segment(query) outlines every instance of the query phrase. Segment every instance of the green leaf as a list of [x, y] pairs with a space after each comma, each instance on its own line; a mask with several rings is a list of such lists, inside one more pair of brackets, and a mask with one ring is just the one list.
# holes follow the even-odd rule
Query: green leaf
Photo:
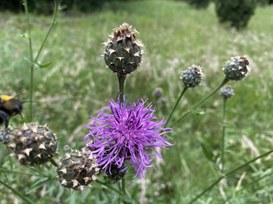
[[39, 62], [36, 63], [36, 65], [40, 68], [46, 68], [52, 64], [52, 63], [50, 60], [49, 62], [43, 63], [43, 64]]
[[193, 110], [190, 112], [194, 115], [203, 115], [207, 113], [204, 111], [199, 111]]
[[204, 143], [200, 142], [200, 144], [202, 148], [204, 154], [206, 158], [210, 161], [215, 162], [214, 156], [212, 152], [212, 151], [209, 150]]

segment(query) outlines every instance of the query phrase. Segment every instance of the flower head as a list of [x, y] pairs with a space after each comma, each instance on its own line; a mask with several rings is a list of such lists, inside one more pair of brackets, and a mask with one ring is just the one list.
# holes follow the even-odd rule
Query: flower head
[[224, 98], [222, 99], [226, 99], [225, 100], [233, 96], [234, 95], [234, 91], [231, 86], [225, 86], [220, 89], [220, 95]]
[[158, 121], [150, 104], [145, 107], [145, 101], [141, 100], [135, 103], [128, 104], [125, 102], [122, 103], [111, 100], [108, 106], [100, 111], [97, 117], [91, 119], [91, 124], [86, 126], [89, 132], [84, 138], [92, 154], [97, 158], [98, 166], [107, 174], [111, 174], [112, 170], [111, 167], [121, 168], [125, 165], [124, 170], [129, 166], [126, 164], [131, 164], [139, 177], [144, 177], [146, 170], [150, 167], [154, 167], [151, 163], [155, 156], [161, 157], [160, 153], [156, 150], [157, 147], [164, 148], [171, 145], [163, 136], [172, 130], [169, 128], [163, 128], [164, 121]]
[[42, 164], [49, 161], [53, 157], [57, 150], [57, 146], [56, 135], [45, 125], [40, 125], [36, 123], [26, 123], [20, 127], [7, 131], [6, 137], [8, 138], [7, 147], [12, 151], [14, 155], [22, 165], [28, 165], [33, 166], [37, 165]]
[[104, 43], [105, 45], [104, 59], [107, 65], [113, 72], [124, 75], [129, 74], [138, 68], [139, 64], [140, 65], [143, 52], [142, 45], [141, 41], [137, 40], [136, 35], [138, 33], [133, 27], [126, 23], [124, 23], [117, 28], [115, 28], [113, 34], [109, 36], [106, 42]]
[[96, 160], [92, 155], [87, 153], [89, 152], [83, 149], [81, 151], [75, 150], [71, 150], [71, 152], [66, 154], [62, 157], [58, 163], [57, 170], [58, 178], [60, 182], [64, 187], [71, 188], [75, 190], [83, 190], [85, 186], [90, 186], [92, 182], [96, 180], [96, 176], [99, 172], [99, 168], [97, 168], [97, 165]]
[[232, 57], [231, 60], [227, 61], [224, 66], [223, 70], [225, 75], [227, 79], [232, 80], [236, 80], [236, 81], [240, 80], [244, 78], [248, 75], [249, 71], [249, 62], [247, 58], [245, 57], [239, 56], [235, 56], [237, 57]]
[[180, 78], [185, 87], [191, 87], [193, 88], [199, 85], [201, 82], [203, 75], [202, 69], [201, 67], [196, 65], [189, 66], [186, 70], [182, 71]]

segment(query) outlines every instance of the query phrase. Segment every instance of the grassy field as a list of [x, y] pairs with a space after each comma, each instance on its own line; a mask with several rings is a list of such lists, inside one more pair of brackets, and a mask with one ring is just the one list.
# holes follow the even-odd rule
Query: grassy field
[[[103, 43], [114, 28], [125, 22], [133, 25], [140, 32], [138, 36], [146, 47], [141, 67], [127, 78], [125, 90], [127, 101], [133, 101], [139, 98], [148, 98], [150, 102], [156, 102], [153, 93], [158, 86], [164, 90], [164, 103], [158, 105], [157, 114], [160, 118], [167, 117], [182, 89], [179, 77], [182, 70], [193, 64], [201, 65], [205, 74], [205, 78], [200, 87], [188, 91], [173, 119], [176, 119], [194, 103], [220, 83], [224, 77], [222, 70], [223, 64], [233, 56], [246, 54], [250, 59], [251, 73], [245, 80], [231, 83], [235, 91], [235, 95], [228, 103], [228, 119], [226, 147], [226, 169], [229, 170], [273, 148], [272, 114], [273, 76], [273, 47], [273, 7], [262, 7], [257, 9], [246, 30], [239, 32], [219, 25], [212, 4], [207, 10], [196, 10], [183, 3], [169, 1], [149, 0], [110, 5], [100, 12], [87, 15], [67, 16], [63, 14], [58, 15], [57, 23], [43, 51], [40, 59], [41, 63], [52, 62], [49, 67], [42, 69], [35, 69], [34, 120], [42, 124], [46, 123], [57, 133], [59, 145], [59, 156], [64, 153], [63, 147], [67, 144], [76, 149], [83, 146], [82, 139], [86, 132], [84, 127], [90, 115], [95, 115], [109, 100], [117, 97], [118, 85], [116, 75], [106, 68], [102, 57]], [[150, 170], [146, 178], [147, 184], [146, 197], [148, 203], [186, 203], [220, 176], [217, 165], [207, 159], [201, 147], [201, 143], [217, 157], [220, 153], [221, 135], [222, 99], [217, 94], [196, 110], [205, 114], [190, 116], [173, 127], [174, 131], [169, 140], [176, 145], [164, 153], [164, 163], [160, 165], [156, 171]], [[63, 189], [55, 178], [55, 170], [50, 164], [35, 168], [29, 168], [20, 165], [8, 156], [9, 152], [2, 146], [0, 157], [1, 168], [12, 169], [21, 172], [29, 171], [33, 176], [0, 170], [0, 177], [22, 193], [39, 203], [109, 203], [109, 199], [117, 203], [117, 195], [110, 191], [105, 194], [106, 189], [98, 184], [82, 193]], [[29, 84], [28, 41], [25, 35], [26, 31], [25, 14], [0, 13], [0, 94], [9, 94], [27, 100], [29, 96]], [[218, 185], [200, 199], [197, 203], [223, 203], [227, 199], [229, 203], [273, 203], [272, 156], [267, 157], [228, 177], [228, 186]], [[31, 16], [32, 34], [34, 53], [36, 53], [47, 31], [51, 17]], [[128, 189], [138, 203], [141, 190], [141, 186], [132, 172], [127, 175]], [[14, 196], [7, 188], [0, 186], [1, 204], [15, 203]], [[16, 126], [23, 121], [19, 117], [12, 120], [11, 125]], [[28, 116], [28, 107], [26, 103], [24, 115]], [[242, 182], [240, 189], [238, 183], [240, 178]], [[34, 174], [46, 175], [43, 177], [35, 176]]]

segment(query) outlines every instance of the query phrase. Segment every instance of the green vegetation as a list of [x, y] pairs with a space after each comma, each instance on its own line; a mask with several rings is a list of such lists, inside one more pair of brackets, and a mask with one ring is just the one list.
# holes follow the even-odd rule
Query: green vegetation
[[216, 0], [215, 2], [216, 8], [216, 12], [220, 23], [226, 23], [230, 26], [235, 28], [238, 29], [246, 28], [251, 17], [254, 15], [256, 6], [256, 0], [232, 0]]
[[[127, 100], [133, 101], [139, 98], [148, 98], [155, 103], [154, 90], [161, 86], [166, 104], [158, 104], [157, 111], [159, 118], [167, 117], [183, 88], [179, 79], [181, 71], [193, 64], [202, 65], [205, 76], [201, 86], [187, 91], [172, 119], [174, 121], [178, 118], [203, 96], [220, 84], [224, 77], [222, 69], [225, 61], [236, 55], [247, 55], [250, 59], [251, 73], [244, 81], [228, 83], [234, 88], [235, 95], [227, 102], [225, 148], [225, 168], [227, 172], [263, 153], [273, 149], [272, 110], [273, 101], [272, 68], [273, 55], [272, 46], [273, 21], [268, 20], [272, 17], [273, 7], [259, 7], [249, 22], [248, 29], [240, 32], [219, 26], [213, 3], [207, 10], [197, 10], [184, 3], [169, 1], [148, 0], [108, 4], [103, 11], [87, 15], [70, 16], [60, 15], [41, 55], [41, 65], [50, 63], [49, 67], [35, 69], [34, 86], [33, 120], [43, 124], [47, 123], [49, 127], [57, 133], [61, 156], [64, 151], [64, 147], [67, 143], [73, 148], [83, 147], [82, 139], [86, 132], [85, 127], [90, 116], [97, 114], [98, 110], [104, 106], [109, 99], [117, 97], [118, 87], [116, 76], [107, 68], [101, 55], [103, 51], [103, 43], [114, 27], [126, 22], [133, 25], [140, 33], [138, 37], [142, 40], [145, 47], [143, 63], [137, 71], [127, 77], [125, 91]], [[156, 171], [150, 170], [147, 176], [147, 198], [150, 203], [187, 203], [213, 182], [221, 176], [215, 163], [210, 161], [220, 157], [222, 123], [222, 98], [216, 95], [196, 109], [199, 114], [193, 114], [174, 126], [174, 132], [170, 137], [171, 142], [176, 145], [164, 153], [164, 161]], [[9, 188], [0, 184], [1, 203], [5, 204], [14, 203], [15, 194], [19, 200], [22, 193], [27, 199], [44, 203], [106, 203], [111, 199], [114, 204], [118, 202], [118, 195], [100, 184], [94, 184], [92, 189], [88, 189], [82, 193], [65, 190], [57, 181], [54, 167], [49, 164], [36, 168], [29, 168], [22, 166], [13, 158], [9, 157], [9, 152], [1, 143], [0, 166], [0, 178], [9, 184]], [[0, 94], [15, 95], [22, 99], [29, 99], [29, 81], [28, 40], [25, 36], [27, 32], [26, 17], [22, 14], [0, 13]], [[231, 203], [271, 203], [273, 199], [272, 163], [272, 157], [268, 156], [229, 176], [227, 186], [220, 184], [220, 189], [224, 189], [224, 194], [219, 191], [219, 184], [204, 196], [196, 203], [223, 203], [226, 199]], [[34, 53], [36, 54], [51, 21], [51, 17], [35, 16], [30, 15]], [[128, 189], [135, 198], [139, 197], [141, 185], [135, 180], [128, 184]], [[11, 120], [11, 126], [15, 126], [22, 122], [19, 116]], [[26, 104], [24, 114], [28, 119], [28, 108]], [[128, 173], [126, 178], [132, 178], [135, 173]]]

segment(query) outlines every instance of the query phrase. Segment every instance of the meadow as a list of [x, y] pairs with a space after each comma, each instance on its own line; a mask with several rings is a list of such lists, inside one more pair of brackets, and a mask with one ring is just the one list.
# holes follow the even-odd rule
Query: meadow
[[[136, 28], [145, 47], [142, 64], [136, 71], [127, 77], [125, 88], [127, 101], [134, 101], [140, 98], [147, 99], [155, 105], [154, 90], [159, 87], [163, 89], [163, 100], [157, 106], [156, 111], [157, 117], [166, 119], [183, 87], [179, 78], [181, 71], [193, 64], [202, 65], [205, 76], [201, 86], [187, 91], [172, 119], [176, 120], [197, 101], [217, 86], [224, 78], [222, 69], [225, 62], [234, 56], [247, 56], [250, 60], [251, 74], [242, 81], [229, 83], [234, 89], [235, 95], [227, 102], [226, 156], [225, 169], [230, 170], [273, 148], [272, 116], [273, 112], [273, 74], [272, 69], [273, 63], [273, 7], [258, 7], [246, 30], [236, 31], [218, 23], [213, 4], [207, 9], [197, 10], [182, 2], [149, 0], [108, 4], [102, 11], [89, 14], [81, 14], [67, 15], [60, 12], [53, 30], [39, 59], [42, 64], [51, 63], [48, 67], [35, 69], [34, 87], [33, 120], [49, 126], [57, 134], [59, 146], [59, 156], [63, 154], [65, 145], [75, 148], [83, 147], [83, 137], [87, 131], [85, 127], [91, 114], [95, 115], [112, 98], [116, 98], [118, 91], [117, 77], [105, 64], [102, 55], [104, 48], [102, 44], [114, 28], [125, 22]], [[173, 133], [168, 136], [173, 146], [163, 153], [164, 161], [154, 170], [149, 170], [146, 179], [146, 189], [145, 193], [146, 203], [187, 203], [211, 184], [221, 175], [216, 164], [220, 154], [222, 123], [222, 98], [216, 94], [185, 119], [173, 126]], [[110, 203], [118, 203], [118, 194], [97, 183], [93, 184], [93, 188], [80, 192], [72, 192], [62, 187], [57, 181], [54, 167], [49, 163], [43, 166], [29, 168], [19, 165], [15, 159], [9, 156], [10, 152], [1, 143], [0, 158], [0, 178], [30, 199], [39, 203]], [[25, 14], [6, 13], [0, 13], [0, 93], [14, 96], [28, 101], [29, 93], [29, 63], [27, 59], [29, 54]], [[272, 156], [270, 155], [253, 163], [229, 176], [227, 185], [217, 185], [195, 203], [273, 203]], [[30, 15], [34, 54], [37, 52], [51, 22], [51, 16]], [[134, 177], [134, 173], [130, 172], [126, 175], [128, 190], [137, 204], [141, 195], [141, 181]], [[0, 184], [0, 196], [2, 204], [23, 203], [11, 190]], [[12, 127], [22, 123], [21, 117], [14, 117], [11, 121]], [[28, 117], [28, 103], [24, 107], [24, 116]]]

